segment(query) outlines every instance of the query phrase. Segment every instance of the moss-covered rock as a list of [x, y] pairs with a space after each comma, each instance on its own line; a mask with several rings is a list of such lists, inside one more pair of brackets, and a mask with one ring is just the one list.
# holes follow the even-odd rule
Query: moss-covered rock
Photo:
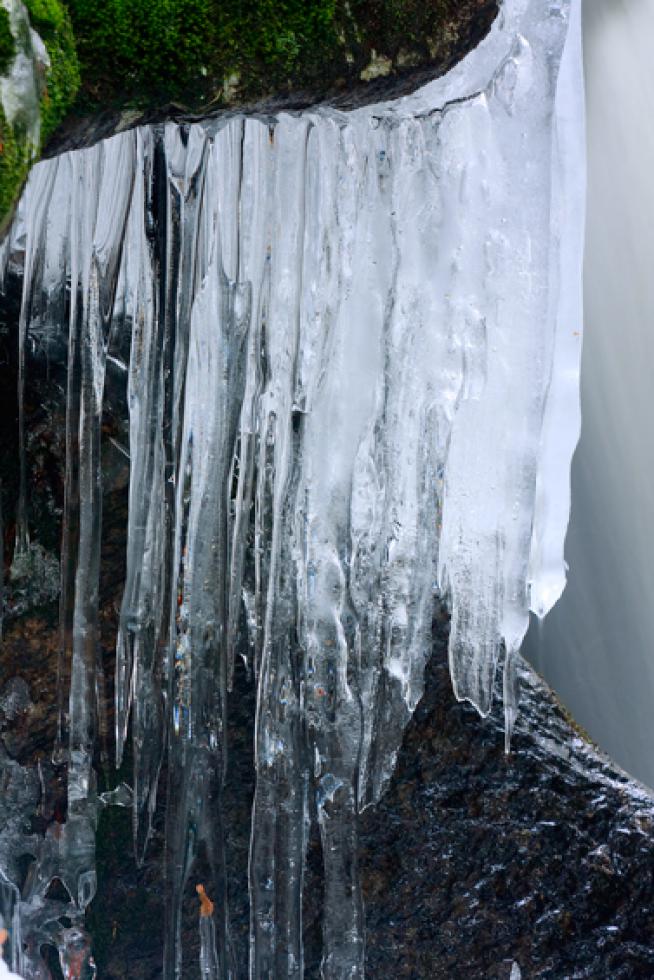
[[9, 215], [16, 197], [26, 175], [32, 156], [31, 149], [26, 140], [15, 134], [14, 129], [8, 122], [0, 104], [0, 233]]
[[210, 106], [235, 104], [304, 89], [319, 93], [394, 72], [438, 62], [445, 67], [472, 30], [484, 34], [497, 8], [496, 0], [102, 0], [68, 0], [80, 58], [87, 105], [151, 107], [173, 102], [198, 111]]
[[67, 9], [57, 0], [10, 0], [7, 10], [0, 0], [0, 145], [0, 234], [6, 224], [31, 164], [37, 157], [43, 145], [61, 121], [75, 98], [80, 82], [79, 69], [71, 24]]
[[0, 0], [0, 76], [9, 77], [15, 58], [26, 54], [34, 62], [40, 120], [37, 136], [0, 99], [0, 233], [31, 164], [66, 115], [81, 84], [78, 110], [97, 117], [105, 109], [167, 114], [172, 106], [183, 112], [203, 112], [290, 95], [300, 105], [351, 91], [371, 81], [370, 91], [384, 97], [379, 79], [426, 69], [434, 75], [447, 69], [485, 34], [497, 11], [498, 0], [101, 0]]

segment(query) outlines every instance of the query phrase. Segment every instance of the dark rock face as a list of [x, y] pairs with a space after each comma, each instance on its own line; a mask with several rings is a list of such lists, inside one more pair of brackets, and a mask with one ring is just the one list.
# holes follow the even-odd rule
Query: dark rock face
[[654, 795], [621, 772], [573, 728], [549, 688], [523, 663], [521, 713], [510, 757], [504, 754], [501, 712], [497, 708], [485, 722], [469, 706], [453, 703], [442, 634], [428, 669], [427, 691], [408, 729], [392, 785], [379, 807], [362, 818], [362, 868], [366, 892], [370, 976], [506, 978], [515, 960], [526, 978], [633, 978], [654, 976], [654, 868], [651, 861], [654, 825]]

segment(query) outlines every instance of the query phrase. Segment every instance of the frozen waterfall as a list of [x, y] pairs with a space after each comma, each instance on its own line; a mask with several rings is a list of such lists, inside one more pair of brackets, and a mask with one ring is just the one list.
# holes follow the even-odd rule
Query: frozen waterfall
[[[36, 348], [66, 349], [66, 492], [61, 569], [62, 694], [60, 751], [68, 759], [68, 815], [38, 847], [29, 889], [9, 901], [26, 936], [54, 936], [62, 907], [45, 896], [54, 877], [70, 894], [68, 943], [57, 939], [63, 963], [82, 933], [70, 938], [95, 891], [94, 830], [99, 805], [92, 754], [107, 721], [98, 710], [98, 588], [102, 518], [102, 432], [107, 386], [122, 387], [127, 405], [130, 478], [126, 583], [117, 638], [115, 732], [117, 763], [127, 748], [133, 753], [133, 827], [137, 858], [145, 854], [164, 760], [167, 777], [168, 909], [165, 976], [187, 976], [179, 940], [182, 896], [200, 850], [211, 870], [201, 922], [203, 978], [236, 977], [225, 884], [221, 791], [228, 757], [226, 697], [236, 657], [245, 657], [256, 685], [256, 793], [252, 811], [250, 976], [257, 980], [303, 976], [302, 887], [310, 814], [317, 813], [324, 864], [323, 977], [335, 980], [364, 976], [363, 912], [357, 874], [357, 813], [378, 799], [391, 773], [404, 729], [421, 695], [436, 600], [451, 612], [450, 663], [455, 695], [489, 712], [498, 658], [503, 657], [507, 742], [518, 710], [514, 663], [532, 610], [544, 616], [564, 588], [563, 542], [568, 519], [570, 458], [577, 438], [584, 171], [579, 6], [576, 0], [506, 0], [492, 32], [462, 64], [410, 97], [346, 113], [327, 108], [272, 118], [232, 115], [196, 124], [143, 127], [35, 166], [3, 253], [5, 264], [24, 268], [21, 341], [23, 382]], [[24, 457], [16, 562], [27, 562], [32, 551]], [[14, 968], [36, 977], [38, 943], [14, 941]], [[12, 864], [0, 843], [0, 880], [11, 887]]]

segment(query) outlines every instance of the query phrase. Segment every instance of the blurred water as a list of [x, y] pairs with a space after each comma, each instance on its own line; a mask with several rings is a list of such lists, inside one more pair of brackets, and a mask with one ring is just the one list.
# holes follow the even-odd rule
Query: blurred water
[[582, 434], [572, 470], [572, 514], [566, 549], [570, 572], [565, 594], [542, 625], [532, 624], [524, 650], [566, 702], [579, 722], [624, 768], [654, 786], [654, 392], [654, 41], [654, 0], [584, 0], [584, 29], [588, 124], [588, 206], [585, 272], [585, 335], [582, 368]]

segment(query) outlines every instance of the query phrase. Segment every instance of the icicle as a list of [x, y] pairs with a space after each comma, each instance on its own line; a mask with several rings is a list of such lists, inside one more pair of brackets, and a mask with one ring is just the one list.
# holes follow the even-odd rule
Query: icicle
[[[7, 930], [3, 924], [3, 918], [0, 913], [0, 980], [23, 980], [19, 975], [9, 970], [3, 956], [4, 947], [10, 938]], [[12, 954], [11, 958], [13, 963], [14, 957], [12, 948]]]
[[18, 501], [16, 511], [16, 533], [14, 558], [15, 574], [20, 577], [20, 563], [27, 561], [29, 549], [29, 535], [27, 505], [27, 471], [25, 413], [25, 391], [26, 349], [28, 329], [32, 314], [32, 303], [40, 300], [39, 289], [44, 272], [43, 265], [43, 254], [46, 241], [46, 227], [53, 183], [57, 173], [57, 163], [49, 167], [35, 169], [32, 173], [28, 190], [30, 204], [26, 231], [25, 260], [23, 275], [23, 293], [19, 324], [19, 377], [18, 381], [19, 445], [19, 472], [20, 480]]
[[14, 969], [18, 969], [21, 961], [22, 943], [22, 934], [20, 914], [20, 893], [18, 887], [6, 877], [4, 869], [0, 869], [0, 966], [4, 965], [5, 960]]
[[99, 145], [87, 155], [79, 157], [80, 169], [76, 175], [80, 194], [79, 205], [73, 204], [73, 227], [79, 230], [79, 261], [76, 267], [73, 257], [73, 288], [77, 288], [78, 298], [71, 311], [71, 329], [79, 329], [78, 352], [80, 371], [79, 428], [77, 433], [79, 520], [72, 637], [72, 658], [69, 705], [69, 744], [68, 797], [70, 814], [85, 813], [91, 787], [91, 770], [93, 743], [97, 728], [96, 673], [99, 650], [98, 625], [98, 599], [102, 500], [101, 431], [106, 355], [112, 327], [113, 305], [134, 172], [134, 139], [131, 133]]
[[505, 751], [508, 756], [510, 752], [514, 727], [518, 716], [520, 690], [519, 685], [518, 662], [519, 650], [507, 646], [503, 668], [503, 700], [505, 723]]
[[152, 170], [155, 154], [154, 143], [149, 133], [137, 134], [136, 179], [125, 239], [123, 315], [131, 331], [128, 395], [130, 426], [130, 490], [128, 524], [127, 574], [117, 643], [116, 662], [116, 765], [121, 766], [130, 713], [134, 699], [132, 724], [134, 799], [133, 805], [135, 853], [141, 862], [149, 836], [164, 742], [164, 727], [161, 683], [167, 620], [165, 571], [169, 532], [165, 503], [166, 468], [163, 432], [165, 405], [165, 327], [158, 305], [152, 255], [147, 242], [143, 216], [151, 207]]
[[575, 2], [569, 8], [569, 25], [561, 64], [555, 101], [551, 222], [551, 239], [558, 244], [550, 265], [552, 305], [556, 322], [549, 382], [541, 439], [529, 572], [530, 607], [541, 620], [558, 600], [565, 586], [567, 568], [563, 552], [570, 507], [570, 461], [579, 437], [580, 428], [579, 363], [583, 330], [583, 273], [585, 201], [585, 148], [584, 93], [581, 20], [582, 4]]
[[[169, 698], [172, 714], [168, 776], [176, 797], [169, 802], [167, 825], [170, 885], [167, 932], [169, 943], [165, 965], [172, 976], [181, 970], [179, 939], [181, 896], [198, 849], [204, 845], [212, 872], [222, 976], [232, 976], [228, 931], [222, 831], [220, 810], [225, 761], [225, 705], [227, 678], [228, 564], [229, 487], [245, 381], [245, 340], [250, 318], [250, 286], [231, 279], [226, 271], [236, 272], [238, 264], [230, 254], [231, 211], [239, 202], [229, 198], [207, 233], [211, 236], [204, 244], [209, 262], [193, 307], [187, 344], [188, 356], [179, 447], [172, 590], [171, 663], [169, 679]], [[187, 792], [177, 793], [180, 783], [190, 785]], [[241, 157], [235, 156], [230, 163], [238, 170]], [[202, 789], [195, 791], [190, 787], [197, 780]], [[223, 169], [230, 167], [220, 156]], [[213, 179], [210, 165], [207, 180]]]
[[219, 980], [222, 976], [217, 948], [215, 924], [213, 916], [214, 912], [214, 904], [208, 897], [202, 884], [198, 884], [196, 888], [200, 901], [199, 925], [201, 949], [200, 954], [200, 974], [203, 980]]

